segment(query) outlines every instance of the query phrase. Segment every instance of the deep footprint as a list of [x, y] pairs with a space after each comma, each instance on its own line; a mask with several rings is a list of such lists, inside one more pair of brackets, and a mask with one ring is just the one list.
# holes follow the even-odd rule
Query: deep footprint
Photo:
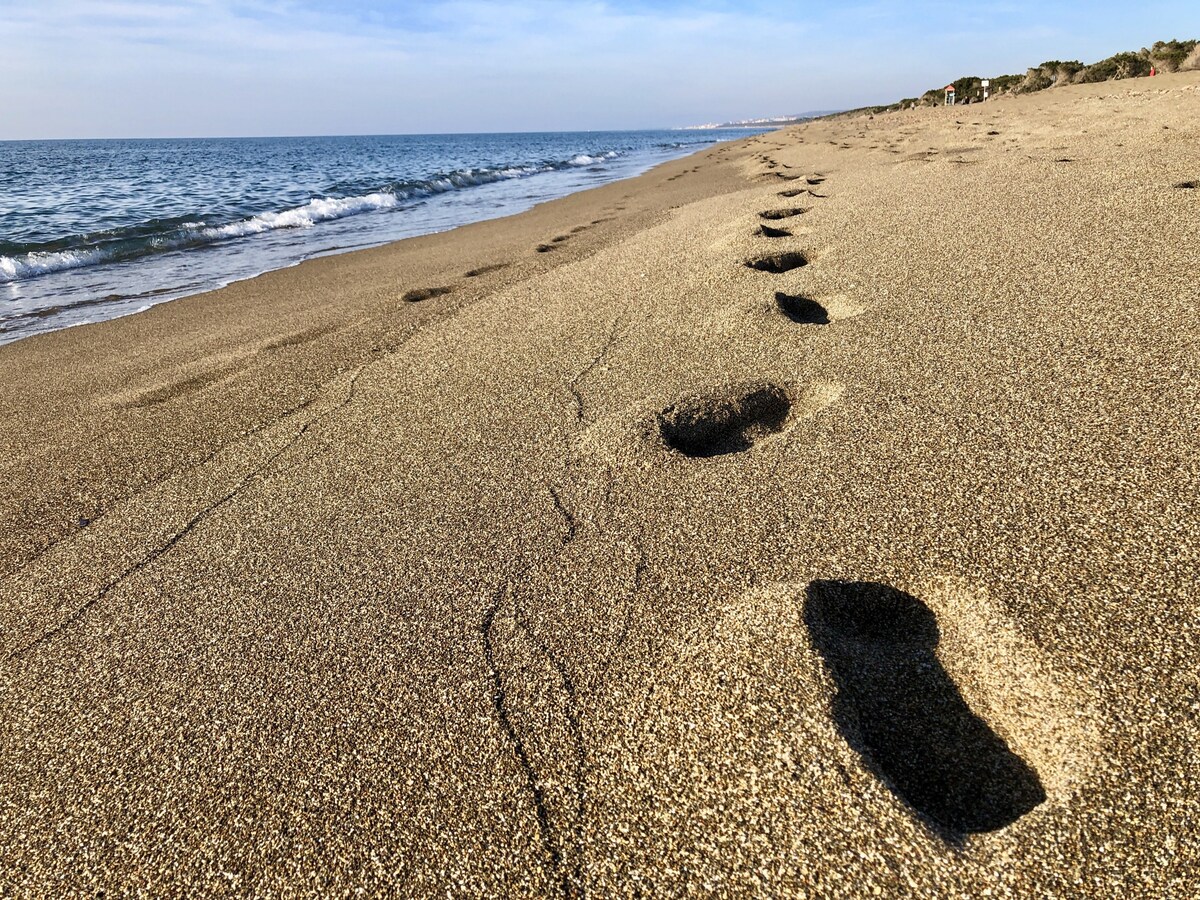
[[668, 408], [659, 414], [658, 418], [661, 435], [668, 446], [689, 457], [705, 458], [748, 450], [764, 437], [782, 430], [791, 410], [792, 401], [787, 391], [771, 382], [746, 385], [735, 393], [697, 398]]
[[773, 221], [792, 217], [800, 215], [808, 211], [808, 208], [798, 207], [789, 207], [763, 211], [759, 214], [761, 218]]
[[1190, 190], [1195, 190], [1197, 187], [1197, 181], [1183, 181], [1174, 185], [1175, 189]]
[[823, 325], [831, 323], [828, 312], [824, 306], [816, 301], [801, 295], [790, 295], [783, 292], [776, 292], [775, 297], [776, 303], [780, 311], [792, 321], [799, 324], [808, 324]]
[[450, 293], [452, 289], [448, 287], [434, 287], [432, 288], [426, 288], [409, 290], [402, 296], [402, 300], [408, 302], [418, 302], [444, 295]]
[[552, 244], [540, 244], [535, 248], [536, 252], [540, 253], [544, 253], [553, 251], [557, 248]]
[[883, 584], [830, 580], [810, 583], [803, 615], [813, 641], [838, 689], [832, 704], [833, 717], [847, 742], [899, 797], [946, 832], [949, 840], [958, 840], [970, 833], [993, 831], [1008, 826], [1047, 798], [1037, 773], [971, 710], [934, 652], [941, 635], [933, 612], [919, 599]]
[[471, 270], [465, 273], [465, 277], [472, 278], [481, 276], [492, 272], [501, 270], [508, 267], [509, 263], [498, 263], [484, 266]]
[[773, 228], [769, 226], [763, 225], [756, 232], [757, 235], [769, 238], [776, 238], [791, 237], [793, 233], [785, 229]]
[[744, 265], [755, 270], [775, 274], [781, 274], [808, 265], [808, 257], [802, 252], [787, 252], [759, 257], [747, 261]]

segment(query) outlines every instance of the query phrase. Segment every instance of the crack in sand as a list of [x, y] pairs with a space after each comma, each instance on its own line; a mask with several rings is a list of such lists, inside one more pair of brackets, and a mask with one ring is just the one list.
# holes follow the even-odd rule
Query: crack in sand
[[622, 621], [620, 629], [610, 646], [596, 680], [598, 689], [603, 689], [613, 662], [624, 646], [631, 629], [635, 598], [640, 596], [644, 585], [645, 575], [648, 568], [648, 554], [645, 547], [644, 529], [639, 527], [635, 541], [638, 557], [634, 564], [633, 585], [623, 604]]
[[[281, 411], [273, 420], [260, 423], [233, 438], [218, 445], [195, 462], [177, 464], [154, 480], [126, 495], [115, 499], [113, 504], [125, 504], [162, 486], [182, 473], [203, 468], [234, 445], [263, 431], [304, 410], [315, 402], [317, 398], [309, 398]], [[37, 563], [57, 548], [75, 538], [80, 531], [71, 531], [44, 547], [34, 555], [20, 563], [18, 567], [8, 572], [0, 573], [0, 577], [6, 577]], [[87, 527], [93, 527], [105, 520], [109, 514], [102, 511], [88, 520]], [[110, 432], [104, 432], [101, 437], [107, 436]]]
[[604, 344], [591, 362], [578, 372], [572, 380], [568, 387], [573, 396], [576, 407], [576, 421], [581, 424], [586, 422], [586, 411], [584, 399], [580, 390], [580, 385], [592, 372], [604, 362], [618, 339], [617, 332], [623, 318], [619, 316], [613, 320], [608, 337]]
[[[480, 626], [480, 634], [485, 658], [493, 684], [492, 704], [493, 712], [510, 742], [532, 799], [539, 832], [548, 857], [547, 875], [558, 885], [563, 897], [572, 900], [586, 896], [583, 874], [583, 827], [585, 803], [584, 777], [587, 762], [576, 688], [566, 668], [545, 642], [536, 635], [519, 606], [512, 585], [507, 582], [495, 592]], [[556, 672], [566, 697], [562, 710], [571, 737], [575, 772], [573, 795], [575, 810], [563, 812], [569, 824], [570, 864], [564, 861], [564, 841], [551, 816], [551, 806], [538, 770], [514, 720], [499, 661], [494, 632], [497, 616], [506, 596], [511, 602], [513, 624], [521, 630]]]
[[564, 520], [565, 532], [562, 538], [562, 546], [566, 547], [574, 540], [577, 534], [577, 522], [575, 516], [565, 505], [557, 488], [552, 485], [548, 485], [548, 490], [552, 498], [556, 510]]
[[[586, 897], [584, 827], [587, 809], [586, 777], [588, 761], [579, 688], [561, 656], [539, 635], [520, 603], [511, 578], [495, 592], [479, 627], [483, 652], [493, 685], [492, 710], [511, 745], [532, 800], [539, 831], [548, 858], [547, 871], [565, 898]], [[511, 605], [512, 621], [556, 675], [557, 686], [549, 689], [562, 695], [558, 707], [569, 736], [570, 770], [562, 787], [571, 797], [559, 816], [564, 824], [556, 825], [552, 811], [555, 804], [546, 791], [539, 767], [532, 753], [527, 739], [546, 736], [545, 730], [528, 724], [525, 739], [513, 713], [521, 706], [505, 689], [505, 659], [496, 642], [496, 623], [506, 599]], [[610, 667], [623, 646], [631, 629], [634, 598], [640, 594], [648, 561], [643, 535], [639, 533], [632, 585], [624, 605], [620, 628], [606, 655], [605, 662], [595, 684], [601, 688]], [[575, 424], [582, 427], [588, 423], [588, 409], [580, 386], [609, 356], [621, 337], [622, 315], [610, 324], [608, 335], [600, 349], [567, 385], [575, 404]], [[562, 525], [556, 557], [560, 557], [578, 538], [581, 524], [559, 487], [546, 481], [545, 488]], [[568, 483], [572, 472], [571, 437], [565, 438], [565, 478]], [[607, 471], [601, 506], [609, 505], [613, 491], [612, 470]], [[527, 569], [516, 580], [525, 580]], [[548, 753], [554, 742], [547, 741]]]
[[[131, 493], [113, 499], [113, 504], [124, 504], [160, 487], [182, 473], [199, 469], [208, 464], [234, 445], [279, 424], [284, 420], [304, 410], [317, 401], [316, 397], [303, 400], [283, 410], [268, 421], [261, 422], [214, 448], [197, 461], [173, 466], [153, 481], [139, 487]], [[43, 547], [31, 556], [17, 564], [13, 569], [0, 573], [0, 578], [7, 577], [35, 564], [56, 548], [76, 537], [80, 532], [71, 531]], [[359, 366], [359, 374], [385, 359], [395, 354], [421, 331], [422, 325], [410, 328], [397, 342], [375, 358]], [[93, 527], [107, 518], [108, 513], [102, 512], [89, 519], [88, 527]], [[98, 433], [96, 441], [116, 433], [118, 429], [114, 427]]]
[[[585, 893], [582, 868], [583, 852], [583, 824], [586, 804], [585, 779], [587, 760], [576, 688], [564, 664], [545, 642], [534, 631], [514, 599], [513, 606], [515, 620], [527, 636], [535, 645], [557, 673], [565, 694], [562, 712], [567, 722], [573, 748], [575, 774], [573, 795], [575, 807], [573, 816], [569, 816], [571, 836], [573, 840], [572, 861], [569, 872], [559, 872], [566, 897], [583, 897]], [[560, 849], [559, 865], [562, 862]]]
[[[247, 473], [227, 492], [194, 515], [162, 544], [106, 582], [95, 595], [78, 607], [57, 624], [33, 640], [11, 651], [4, 661], [9, 662], [23, 658], [36, 648], [48, 642], [74, 624], [82, 620], [102, 600], [129, 578], [148, 568], [190, 534], [215, 512], [230, 502], [254, 482], [265, 480], [269, 467], [297, 444], [313, 426], [346, 408], [353, 399], [357, 382], [364, 370], [365, 365], [354, 372], [349, 383], [346, 397], [334, 407], [303, 425], [290, 440], [270, 455], [264, 462]], [[316, 401], [306, 401], [296, 409], [304, 408]]]
[[[581, 691], [563, 659], [537, 631], [520, 602], [514, 581], [524, 581], [527, 571], [497, 589], [479, 627], [483, 651], [493, 686], [492, 709], [513, 749], [532, 801], [539, 831], [548, 856], [548, 873], [566, 898], [586, 897], [584, 824], [586, 820], [588, 758], [580, 699]], [[569, 799], [557, 816], [563, 824], [555, 825], [554, 800], [549, 796], [527, 739], [546, 736], [545, 731], [531, 724], [520, 728], [513, 713], [521, 706], [504, 688], [505, 659], [496, 642], [496, 621], [507, 598], [514, 624], [553, 671], [558, 685], [548, 688], [561, 696], [558, 707], [569, 736], [570, 772], [562, 780]], [[603, 667], [593, 684], [601, 689], [610, 668], [630, 634], [634, 608], [633, 599], [641, 593], [649, 558], [640, 531], [636, 543], [638, 555], [634, 565], [633, 582], [624, 606], [620, 628], [608, 650]], [[559, 555], [578, 537], [578, 523], [555, 487], [547, 485], [547, 491], [564, 524]], [[546, 740], [548, 754], [554, 742]]]

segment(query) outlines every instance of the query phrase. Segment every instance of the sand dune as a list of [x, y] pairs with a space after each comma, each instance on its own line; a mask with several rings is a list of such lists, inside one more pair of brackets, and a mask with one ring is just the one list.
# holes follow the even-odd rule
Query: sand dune
[[979, 105], [824, 120], [712, 149], [635, 179], [547, 204], [521, 216], [306, 264], [127, 318], [0, 347], [0, 703], [0, 893], [44, 896], [90, 892], [563, 896], [1191, 896], [1199, 879], [1200, 447], [1200, 193], [1200, 73], [1067, 88]]

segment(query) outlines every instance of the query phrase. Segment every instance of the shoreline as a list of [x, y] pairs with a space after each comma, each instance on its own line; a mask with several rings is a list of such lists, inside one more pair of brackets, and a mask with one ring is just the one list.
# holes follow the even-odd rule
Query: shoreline
[[1200, 72], [1050, 90], [981, 104], [822, 120], [702, 150], [636, 177], [548, 202], [518, 215], [296, 265], [121, 319], [32, 337], [0, 348], [0, 522], [0, 695], [9, 723], [0, 733], [0, 883], [22, 892], [377, 892], [556, 896], [660, 894], [943, 896], [945, 892], [1180, 896], [1200, 874], [1191, 810], [1200, 791], [1195, 574], [1200, 567], [1200, 386], [1195, 181], [1200, 175]]
[[[0, 380], [14, 392], [0, 398], [0, 409], [19, 410], [21, 380], [44, 384], [62, 380], [59, 402], [38, 422], [39, 434], [50, 437], [59, 419], [73, 420], [80, 411], [104, 406], [122, 411], [153, 408], [172, 397], [203, 390], [230, 377], [284, 379], [303, 386], [296, 395], [271, 396], [264, 407], [253, 397], [235, 422], [252, 427], [295, 404], [296, 397], [334, 376], [351, 362], [370, 362], [375, 351], [367, 336], [346, 332], [374, 319], [374, 341], [401, 341], [430, 323], [458, 314], [465, 306], [507, 286], [572, 262], [665, 214], [669, 205], [725, 189], [738, 176], [727, 171], [697, 189], [672, 183], [692, 165], [688, 160], [716, 149], [712, 146], [689, 156], [663, 163], [638, 176], [550, 200], [523, 212], [349, 252], [307, 260], [208, 291], [177, 298], [133, 315], [30, 336], [0, 347]], [[237, 433], [189, 434], [188, 443], [209, 451]], [[54, 542], [70, 531], [77, 516], [65, 510], [56, 517], [59, 527], [37, 543]], [[151, 453], [141, 453], [124, 465], [149, 473], [171, 471], [164, 461], [156, 470]], [[647, 205], [630, 196], [643, 178], [663, 183]], [[453, 291], [414, 303], [403, 299], [408, 292], [451, 287]], [[122, 494], [101, 493], [97, 508], [118, 501]], [[566, 223], [585, 223], [590, 234], [571, 233]], [[242, 369], [248, 364], [265, 370], [260, 374]], [[273, 372], [275, 366], [303, 371]], [[571, 240], [554, 243], [563, 231]], [[63, 360], [70, 360], [70, 371], [62, 372]]]
[[[231, 220], [178, 212], [181, 196], [160, 197], [172, 221], [192, 220], [154, 235], [127, 236], [141, 228], [131, 223], [116, 228], [107, 247], [63, 247], [62, 252], [0, 255], [0, 285], [9, 296], [8, 310], [0, 320], [0, 345], [37, 333], [119, 317], [172, 299], [213, 290], [313, 258], [388, 244], [401, 239], [449, 230], [472, 222], [518, 214], [537, 204], [606, 183], [633, 177], [688, 150], [694, 152], [717, 140], [706, 137], [664, 143], [670, 132], [642, 132], [544, 135], [538, 148], [487, 143], [493, 136], [477, 135], [482, 144], [458, 147], [392, 146], [390, 150], [416, 158], [431, 152], [477, 154], [481, 163], [505, 149], [515, 154], [558, 153], [561, 158], [530, 160], [525, 165], [463, 165], [441, 176], [427, 173], [417, 162], [396, 164], [409, 174], [380, 187], [375, 179], [359, 179], [351, 193], [329, 196], [314, 186], [302, 203], [297, 195], [266, 209], [261, 203], [240, 210]], [[204, 178], [176, 172], [180, 189], [204, 190]], [[312, 155], [325, 145], [363, 140], [348, 138], [320, 140], [300, 148]], [[593, 157], [576, 150], [598, 140], [613, 146]], [[227, 141], [199, 141], [198, 146], [227, 145]], [[70, 154], [65, 154], [63, 168], [70, 168]], [[269, 177], [270, 166], [264, 163], [263, 178]], [[508, 141], [538, 136], [514, 135]], [[83, 228], [76, 210], [75, 228]]]

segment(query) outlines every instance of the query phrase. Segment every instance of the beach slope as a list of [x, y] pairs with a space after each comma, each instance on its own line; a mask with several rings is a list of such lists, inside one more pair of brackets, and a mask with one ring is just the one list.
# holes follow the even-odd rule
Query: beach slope
[[1189, 896], [1200, 877], [1200, 589], [1200, 370], [1200, 73], [1051, 90], [977, 105], [829, 119], [727, 145], [512, 218], [301, 265], [122, 319], [0, 347], [0, 798], [0, 894], [42, 896], [92, 893], [467, 896]]

